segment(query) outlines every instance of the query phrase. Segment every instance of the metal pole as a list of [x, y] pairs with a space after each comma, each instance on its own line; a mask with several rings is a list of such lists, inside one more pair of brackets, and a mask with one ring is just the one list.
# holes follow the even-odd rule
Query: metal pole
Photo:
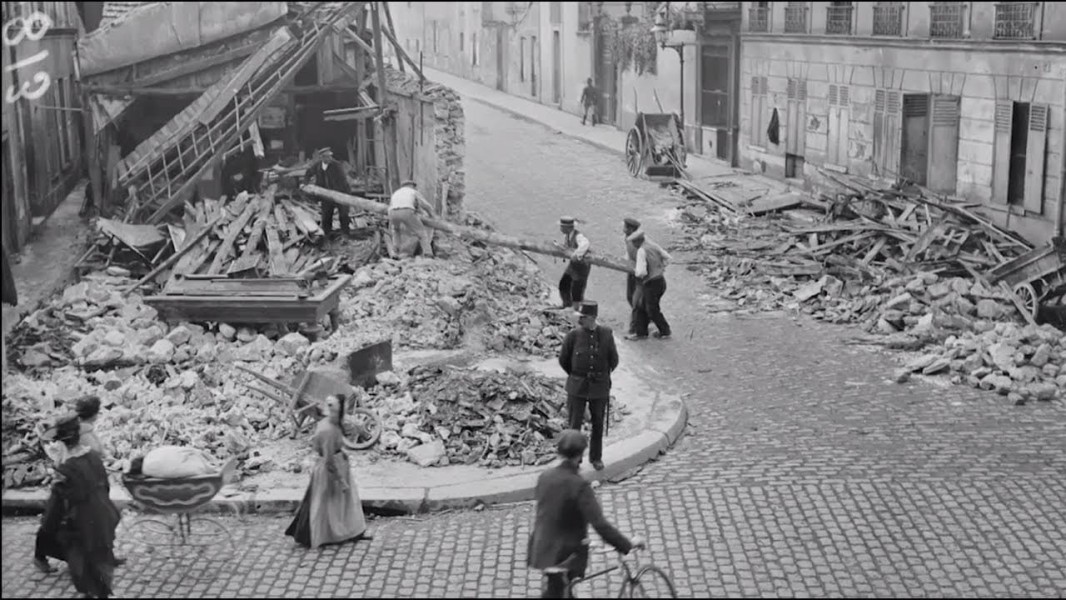
[[680, 57], [680, 92], [681, 96], [680, 103], [680, 113], [682, 132], [683, 138], [681, 142], [687, 144], [685, 137], [686, 133], [685, 126], [685, 109], [684, 105], [685, 101], [685, 87], [684, 83], [685, 79], [684, 65], [685, 63], [684, 59], [683, 46], [674, 46]]

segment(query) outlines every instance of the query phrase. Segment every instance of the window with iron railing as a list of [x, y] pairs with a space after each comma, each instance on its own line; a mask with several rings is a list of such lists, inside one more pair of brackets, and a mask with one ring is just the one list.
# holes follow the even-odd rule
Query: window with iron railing
[[930, 6], [930, 38], [964, 38], [965, 30], [966, 4], [962, 2], [932, 2]]
[[1000, 2], [995, 5], [994, 39], [1036, 39], [1035, 23], [1039, 2]]
[[785, 33], [807, 33], [807, 15], [808, 7], [806, 2], [789, 2], [785, 9]]
[[851, 2], [833, 2], [831, 6], [827, 7], [826, 33], [836, 35], [850, 35], [852, 30], [853, 7]]
[[903, 36], [903, 17], [904, 5], [900, 2], [878, 2], [873, 8], [874, 13], [873, 30], [873, 35], [894, 36]]
[[769, 9], [768, 2], [755, 2], [749, 9], [749, 31], [754, 32], [762, 32], [764, 33], [769, 31]]

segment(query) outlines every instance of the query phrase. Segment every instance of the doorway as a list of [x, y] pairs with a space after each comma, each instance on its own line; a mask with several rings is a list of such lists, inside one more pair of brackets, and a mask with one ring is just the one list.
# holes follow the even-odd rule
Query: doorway
[[903, 120], [900, 165], [900, 175], [905, 179], [923, 186], [927, 185], [929, 131], [929, 96], [924, 94], [904, 94], [903, 99]]
[[561, 39], [559, 30], [555, 30], [552, 37], [553, 71], [552, 77], [553, 97], [553, 102], [557, 104], [561, 104]]
[[1026, 170], [1026, 164], [1030, 115], [1030, 103], [1014, 102], [1011, 127], [1008, 182], [1007, 199], [1009, 205], [1024, 206]]
[[614, 43], [613, 34], [609, 34], [596, 28], [595, 37], [595, 57], [594, 80], [599, 93], [599, 104], [597, 110], [601, 123], [615, 125], [617, 120], [617, 65], [612, 53], [612, 47]]
[[530, 42], [530, 71], [531, 95], [534, 97], [538, 96], [537, 72], [536, 67], [538, 54], [537, 37], [532, 35]]

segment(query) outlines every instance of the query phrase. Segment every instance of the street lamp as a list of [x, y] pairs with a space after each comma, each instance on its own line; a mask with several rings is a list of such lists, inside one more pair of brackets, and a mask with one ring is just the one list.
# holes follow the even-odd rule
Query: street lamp
[[684, 61], [683, 44], [668, 45], [667, 40], [670, 32], [665, 15], [660, 11], [655, 17], [654, 24], [651, 30], [661, 49], [671, 48], [678, 52], [680, 63], [680, 115], [682, 131], [684, 131], [685, 123], [684, 102], [685, 96], [684, 79]]

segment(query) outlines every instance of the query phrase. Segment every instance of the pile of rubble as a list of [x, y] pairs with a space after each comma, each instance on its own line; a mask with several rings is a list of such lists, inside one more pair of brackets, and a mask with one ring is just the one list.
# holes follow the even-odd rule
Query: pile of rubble
[[[509, 370], [500, 372], [450, 366], [444, 367], [427, 366], [414, 368], [408, 373], [378, 379], [386, 384], [365, 392], [364, 403], [385, 416], [380, 446], [383, 451], [405, 457], [422, 466], [445, 466], [451, 464], [473, 464], [492, 468], [506, 466], [547, 464], [555, 456], [552, 441], [565, 426], [565, 394], [562, 381], [531, 372]], [[623, 416], [625, 410], [614, 402], [611, 407], [614, 423]]]
[[[918, 188], [872, 189], [863, 180], [829, 174], [827, 178], [837, 192], [815, 201], [791, 195], [767, 202], [777, 212], [755, 219], [744, 214], [748, 207], [730, 205], [713, 190], [680, 208], [678, 216], [686, 228], [686, 239], [678, 247], [702, 255], [692, 262], [712, 283], [719, 296], [707, 302], [713, 310], [800, 310], [832, 323], [856, 323], [878, 336], [866, 336], [860, 341], [913, 351], [929, 349], [896, 375], [901, 382], [916, 370], [928, 375], [950, 373], [956, 383], [966, 382], [1009, 394], [1017, 402], [1058, 397], [1066, 387], [1066, 377], [1060, 375], [1063, 333], [1050, 325], [1018, 327], [1019, 302], [1009, 289], [993, 285], [980, 274], [1029, 250], [1027, 243], [988, 222], [968, 206], [933, 198]], [[1010, 362], [993, 356], [1006, 347], [1015, 349]]]
[[[531, 260], [510, 250], [487, 249], [442, 239], [442, 258], [379, 262], [359, 268], [341, 303], [342, 328], [326, 339], [314, 341], [297, 332], [215, 323], [166, 325], [137, 292], [125, 294], [133, 279], [121, 269], [90, 274], [17, 324], [8, 343], [9, 366], [17, 370], [6, 377], [3, 394], [5, 487], [38, 485], [46, 482], [45, 459], [34, 427], [65, 408], [60, 402], [86, 394], [99, 394], [105, 407], [98, 426], [109, 454], [108, 467], [119, 470], [137, 453], [160, 444], [194, 445], [221, 459], [238, 456], [242, 475], [272, 468], [257, 456], [258, 450], [292, 433], [292, 426], [277, 401], [245, 389], [258, 381], [236, 366], [246, 363], [265, 376], [287, 382], [302, 370], [332, 363], [363, 345], [368, 338], [392, 337], [397, 348], [494, 350], [545, 356], [553, 354], [569, 326], [565, 315], [545, 310], [549, 292]], [[406, 405], [396, 399], [409, 398], [420, 408], [427, 400], [427, 393], [386, 386], [375, 393], [383, 417], [406, 442], [378, 446], [378, 451], [402, 456], [437, 426], [427, 420], [421, 436], [404, 436]], [[543, 456], [541, 440], [531, 434], [495, 443], [496, 451], [477, 456], [487, 465], [530, 464], [528, 449], [539, 459]], [[547, 410], [544, 398], [564, 397], [553, 386], [524, 375], [480, 382], [476, 390], [515, 384], [530, 391], [531, 402]], [[481, 431], [467, 423], [454, 439], [504, 440], [509, 431], [492, 418]], [[452, 462], [466, 462], [470, 454], [457, 445], [448, 452]], [[442, 388], [466, 385], [448, 373], [439, 373]], [[444, 415], [460, 410], [438, 400]], [[513, 417], [500, 414], [509, 427], [516, 427]], [[556, 425], [542, 422], [540, 429], [555, 431]], [[279, 467], [298, 471], [298, 461]], [[434, 382], [419, 378], [422, 391]]]

